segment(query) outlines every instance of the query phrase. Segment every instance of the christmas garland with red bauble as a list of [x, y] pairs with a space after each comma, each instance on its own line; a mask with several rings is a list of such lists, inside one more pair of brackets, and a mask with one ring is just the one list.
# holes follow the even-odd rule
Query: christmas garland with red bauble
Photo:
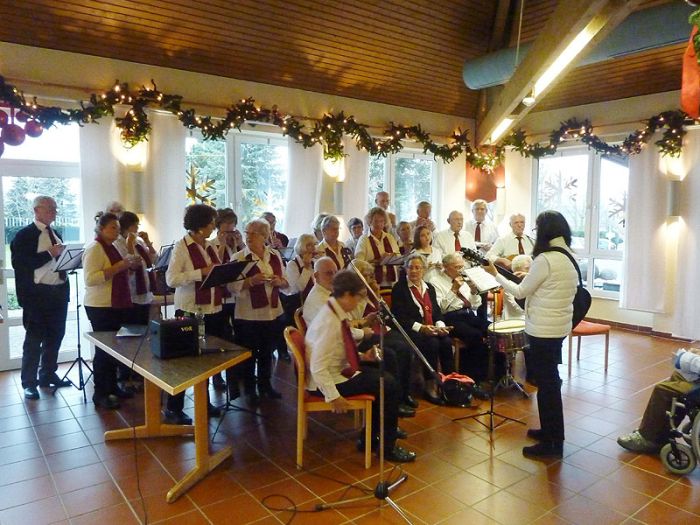
[[[114, 116], [114, 107], [118, 105], [129, 107], [124, 116], [114, 119], [124, 145], [133, 146], [147, 139], [152, 129], [145, 108], [153, 107], [170, 112], [188, 129], [199, 129], [204, 140], [223, 140], [232, 129], [240, 130], [244, 123], [266, 122], [278, 126], [284, 135], [288, 135], [305, 148], [321, 144], [325, 159], [339, 160], [345, 156], [343, 136], [353, 137], [357, 148], [368, 152], [373, 156], [384, 156], [402, 151], [404, 139], [412, 140], [422, 145], [424, 151], [447, 163], [452, 162], [464, 152], [468, 165], [490, 172], [503, 161], [505, 148], [512, 147], [524, 157], [538, 158], [555, 154], [562, 142], [569, 141], [581, 141], [599, 154], [625, 156], [638, 153], [658, 129], [664, 133], [655, 143], [662, 155], [680, 156], [686, 126], [695, 122], [680, 110], [666, 111], [647, 119], [643, 127], [629, 135], [621, 144], [608, 144], [593, 133], [593, 127], [588, 120], [569, 119], [551, 132], [549, 143], [532, 143], [525, 132], [519, 129], [504, 137], [497, 145], [481, 148], [471, 148], [467, 132], [460, 129], [453, 133], [449, 144], [436, 143], [419, 124], [410, 126], [390, 122], [380, 138], [371, 135], [367, 124], [357, 122], [353, 117], [343, 113], [327, 114], [318, 119], [301, 119], [281, 112], [276, 105], [269, 108], [259, 107], [251, 97], [228, 106], [225, 117], [198, 116], [194, 109], [182, 109], [182, 96], [162, 93], [154, 85], [130, 92], [128, 84], [116, 82], [112, 89], [100, 95], [92, 94], [87, 102], [81, 102], [79, 110], [39, 105], [35, 98], [28, 102], [20, 90], [6, 82], [0, 74], [0, 105], [9, 108], [9, 115], [0, 109], [0, 157], [5, 145], [16, 146], [22, 143], [26, 136], [38, 137], [44, 129], [59, 124], [77, 123], [81, 125], [96, 122], [104, 116]], [[302, 120], [313, 122], [313, 127], [307, 129]]]

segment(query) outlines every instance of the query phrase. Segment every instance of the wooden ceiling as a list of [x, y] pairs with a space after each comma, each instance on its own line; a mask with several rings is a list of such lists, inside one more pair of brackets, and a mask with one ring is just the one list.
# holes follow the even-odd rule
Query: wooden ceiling
[[[0, 2], [0, 41], [99, 56], [350, 97], [464, 117], [475, 117], [480, 93], [467, 89], [462, 80], [463, 61], [488, 53], [498, 0], [346, 0], [340, 1], [284, 0], [24, 0], [17, 2]], [[537, 107], [538, 111], [679, 89], [682, 46], [672, 46], [573, 70]], [[556, 0], [525, 0], [522, 41], [533, 40], [556, 5]], [[514, 0], [504, 41], [514, 43], [517, 38], [517, 17], [513, 16], [518, 0]], [[673, 0], [647, 0], [643, 8], [665, 3]]]

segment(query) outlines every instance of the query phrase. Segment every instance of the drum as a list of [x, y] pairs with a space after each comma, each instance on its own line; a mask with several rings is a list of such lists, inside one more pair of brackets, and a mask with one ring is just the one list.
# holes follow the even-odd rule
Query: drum
[[491, 324], [488, 329], [488, 337], [489, 347], [496, 351], [505, 353], [523, 349], [527, 344], [525, 329], [525, 321], [514, 319], [512, 320], [499, 321]]

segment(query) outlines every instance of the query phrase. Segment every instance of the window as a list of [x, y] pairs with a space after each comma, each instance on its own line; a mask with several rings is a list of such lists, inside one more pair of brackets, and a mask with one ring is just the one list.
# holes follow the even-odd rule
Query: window
[[399, 220], [413, 221], [416, 217], [416, 207], [419, 201], [431, 202], [435, 208], [432, 197], [436, 193], [434, 187], [437, 176], [437, 164], [431, 156], [421, 154], [401, 153], [384, 157], [371, 157], [369, 165], [368, 208], [375, 206], [374, 197], [378, 191], [385, 191], [389, 193], [393, 209]]
[[225, 141], [205, 141], [194, 136], [186, 138], [186, 149], [188, 169], [193, 165], [197, 170], [197, 186], [208, 180], [214, 181], [213, 187], [208, 193], [216, 208], [231, 207], [238, 214], [240, 227], [250, 220], [260, 217], [263, 212], [272, 211], [276, 216], [278, 229], [283, 232], [288, 172], [287, 140], [274, 137], [268, 137], [264, 134], [242, 133], [231, 133]]
[[629, 170], [626, 158], [602, 157], [582, 148], [568, 148], [555, 157], [543, 158], [538, 161], [537, 180], [534, 208], [537, 214], [548, 209], [558, 210], [567, 218], [572, 230], [572, 246], [577, 254], [585, 284], [599, 297], [618, 297], [622, 277], [622, 258], [625, 239], [625, 216]]

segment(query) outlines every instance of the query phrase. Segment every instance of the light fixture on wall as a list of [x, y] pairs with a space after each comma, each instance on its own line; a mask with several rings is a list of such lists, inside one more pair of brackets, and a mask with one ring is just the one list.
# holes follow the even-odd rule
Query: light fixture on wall
[[345, 179], [345, 164], [344, 159], [324, 159], [323, 164], [323, 171], [330, 177], [336, 179], [336, 182], [343, 182]]
[[667, 203], [667, 216], [670, 221], [676, 220], [681, 216], [680, 208], [681, 180], [668, 180]]
[[148, 160], [148, 142], [144, 141], [132, 146], [128, 146], [123, 143], [120, 137], [120, 130], [114, 125], [112, 125], [110, 145], [111, 152], [120, 164], [133, 172], [143, 172]]

